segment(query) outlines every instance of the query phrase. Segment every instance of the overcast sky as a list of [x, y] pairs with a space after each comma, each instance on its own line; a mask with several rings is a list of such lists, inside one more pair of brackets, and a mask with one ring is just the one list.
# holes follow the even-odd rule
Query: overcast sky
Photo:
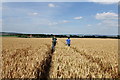
[[[0, 19], [1, 20], [3, 24], [2, 29], [3, 27], [2, 31], [13, 32], [33, 33], [54, 33], [59, 34], [63, 33], [64, 34], [68, 33], [73, 34], [96, 34], [109, 35], [113, 35], [118, 34], [118, 4], [113, 2], [102, 2], [104, 3], [98, 2], [4, 2], [2, 5], [3, 12], [2, 19]], [[96, 0], [92, 0], [94, 1]]]

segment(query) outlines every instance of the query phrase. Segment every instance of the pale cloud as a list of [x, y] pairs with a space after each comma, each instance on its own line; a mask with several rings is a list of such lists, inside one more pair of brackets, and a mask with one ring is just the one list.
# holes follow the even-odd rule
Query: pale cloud
[[54, 22], [49, 22], [48, 25], [51, 26], [63, 24], [68, 23], [70, 23], [70, 21], [66, 20], [61, 21], [63, 20], [56, 22], [52, 21]]
[[104, 12], [102, 13], [97, 13], [95, 17], [97, 20], [100, 20], [100, 23], [96, 24], [99, 26], [112, 27], [118, 27], [118, 20], [117, 20], [118, 18], [118, 14], [111, 12]]
[[88, 0], [2, 0], [2, 2], [83, 2]]
[[74, 17], [73, 19], [79, 20], [83, 18], [84, 17], [79, 16], [81, 17]]
[[103, 4], [111, 4], [118, 3], [120, 0], [88, 0], [89, 2], [93, 2]]
[[106, 20], [102, 21], [102, 24], [107, 26], [110, 27], [117, 27], [118, 26], [118, 22], [117, 21], [109, 20]]
[[52, 22], [48, 23], [49, 26], [53, 26], [59, 24], [56, 22]]
[[120, 0], [89, 0], [87, 1], [96, 2], [118, 2]]
[[71, 21], [63, 20], [63, 23], [69, 23]]
[[116, 27], [117, 29], [118, 25], [118, 22], [117, 21], [109, 20], [104, 20], [106, 21], [102, 21], [102, 22], [97, 24], [98, 27], [102, 27], [103, 25], [103, 27], [108, 29], [111, 28], [115, 28]]
[[97, 13], [95, 17], [97, 17], [95, 18], [99, 20], [110, 19], [118, 19], [118, 14], [110, 12], [105, 12], [101, 13]]
[[86, 26], [90, 27], [93, 25], [89, 24]]
[[38, 13], [34, 12], [33, 15], [38, 15]]
[[113, 4], [118, 2], [119, 1], [120, 1], [120, 0], [6, 0], [2, 0], [2, 2], [93, 2], [101, 4]]
[[[89, 1], [93, 2], [91, 1], [96, 2], [115, 2], [120, 0], [29, 0], [29, 2], [91, 2]], [[2, 0], [2, 2], [28, 2], [28, 0]]]
[[97, 26], [98, 26], [111, 27], [118, 27], [118, 22], [113, 20], [104, 20], [97, 24]]
[[35, 16], [39, 14], [40, 13], [34, 12], [32, 13], [27, 13], [30, 15]]
[[50, 3], [49, 2], [48, 7], [56, 7], [56, 5], [51, 3]]

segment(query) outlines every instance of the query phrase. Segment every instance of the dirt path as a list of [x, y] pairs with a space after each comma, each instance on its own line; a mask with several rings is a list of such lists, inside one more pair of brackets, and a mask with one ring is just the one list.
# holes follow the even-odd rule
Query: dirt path
[[47, 80], [49, 77], [49, 72], [51, 68], [51, 64], [52, 56], [54, 52], [51, 50], [51, 46], [47, 44], [45, 45], [47, 46], [49, 50], [46, 52], [46, 56], [43, 61], [42, 61], [40, 65], [36, 70], [36, 77], [37, 79], [41, 78]]

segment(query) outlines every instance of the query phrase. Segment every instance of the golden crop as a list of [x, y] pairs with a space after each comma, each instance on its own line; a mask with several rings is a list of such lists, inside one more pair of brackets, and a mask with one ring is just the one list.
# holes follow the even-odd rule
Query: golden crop
[[48, 43], [49, 39], [36, 39], [32, 38], [34, 39], [20, 38], [3, 38], [2, 56], [3, 60], [2, 74], [2, 78], [35, 78], [37, 76], [36, 69], [40, 67], [42, 62], [45, 58], [46, 57], [46, 53], [49, 49], [50, 44]]
[[[118, 43], [117, 39], [80, 39], [82, 38], [76, 39], [71, 39], [71, 47], [67, 47], [65, 43], [65, 38], [63, 39], [58, 39], [58, 41], [54, 53], [51, 52], [51, 39], [49, 38], [3, 38], [2, 45], [2, 61], [3, 65], [2, 66], [2, 78], [37, 78], [41, 76], [53, 78], [116, 78], [118, 73]], [[46, 75], [46, 76], [44, 75], [45, 73]]]
[[71, 47], [67, 47], [65, 44], [65, 39], [59, 39], [59, 43], [56, 48], [56, 50], [53, 56], [52, 63], [52, 67], [50, 77], [53, 78], [113, 78], [117, 77], [118, 73], [118, 47], [117, 42], [119, 41], [112, 39], [72, 39], [71, 43]]

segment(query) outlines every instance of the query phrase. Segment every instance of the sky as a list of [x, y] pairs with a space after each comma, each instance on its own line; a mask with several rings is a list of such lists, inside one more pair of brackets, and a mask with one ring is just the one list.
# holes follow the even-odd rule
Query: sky
[[92, 2], [3, 2], [2, 5], [2, 20], [0, 16], [0, 22], [2, 22], [2, 31], [5, 32], [9, 32], [28, 33], [39, 33], [58, 34], [91, 34], [110, 35], [117, 35], [118, 33], [118, 3], [112, 2], [95, 2], [95, 0], [90, 1]]

